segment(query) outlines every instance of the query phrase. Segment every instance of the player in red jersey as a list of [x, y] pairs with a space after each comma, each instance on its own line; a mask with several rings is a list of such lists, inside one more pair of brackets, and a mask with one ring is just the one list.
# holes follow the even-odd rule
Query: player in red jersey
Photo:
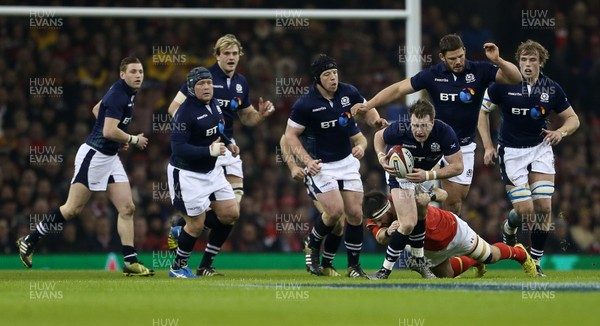
[[[426, 227], [424, 248], [426, 257], [431, 260], [432, 272], [438, 277], [456, 277], [473, 266], [477, 267], [476, 274], [481, 277], [485, 272], [485, 264], [491, 264], [500, 260], [509, 259], [519, 262], [528, 276], [536, 276], [535, 264], [521, 243], [511, 247], [501, 242], [490, 245], [478, 235], [460, 218], [451, 212], [429, 205], [430, 201], [435, 200], [443, 201], [447, 197], [447, 193], [442, 189], [436, 188], [431, 191], [425, 192], [420, 192], [416, 195], [419, 219], [426, 219]], [[366, 194], [363, 203], [363, 213], [367, 220], [367, 227], [375, 237], [379, 244], [386, 246], [390, 236], [399, 226], [392, 200], [382, 193], [377, 191]], [[387, 279], [391, 273], [392, 269], [384, 265], [376, 272], [368, 275], [370, 279]]]

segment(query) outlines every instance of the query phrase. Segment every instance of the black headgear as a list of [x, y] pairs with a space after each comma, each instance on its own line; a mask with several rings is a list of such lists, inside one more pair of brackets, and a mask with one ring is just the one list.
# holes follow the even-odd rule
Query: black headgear
[[320, 54], [317, 58], [311, 65], [310, 69], [315, 83], [320, 84], [320, 76], [324, 71], [337, 68], [337, 65], [334, 59], [324, 54]]
[[199, 80], [206, 79], [213, 79], [212, 75], [209, 70], [203, 67], [195, 67], [188, 73], [186, 78], [188, 94], [192, 96], [195, 96], [194, 88], [196, 84]]

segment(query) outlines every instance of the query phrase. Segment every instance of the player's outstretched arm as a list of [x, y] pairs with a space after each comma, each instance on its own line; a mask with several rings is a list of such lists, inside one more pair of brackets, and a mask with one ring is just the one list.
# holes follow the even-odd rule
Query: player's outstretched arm
[[502, 84], [517, 84], [522, 81], [522, 77], [520, 72], [518, 68], [513, 64], [501, 58], [499, 54], [499, 50], [497, 46], [493, 43], [485, 43], [484, 46], [485, 53], [488, 59], [499, 67], [499, 69], [496, 74], [495, 82]]
[[264, 101], [260, 96], [258, 105], [260, 106], [258, 111], [251, 105], [245, 108], [238, 111], [238, 116], [241, 122], [246, 126], [252, 127], [257, 125], [261, 123], [269, 116], [275, 111], [275, 106], [268, 100]]
[[170, 104], [168, 108], [168, 114], [173, 118], [176, 112], [186, 99], [186, 95], [184, 94], [180, 91], [178, 91], [178, 92], [173, 100]]
[[409, 78], [393, 84], [387, 87], [374, 96], [373, 98], [365, 103], [358, 106], [353, 110], [352, 114], [355, 115], [358, 113], [365, 113], [372, 109], [377, 107], [381, 107], [393, 101], [397, 100], [403, 96], [415, 92], [412, 86]]
[[375, 108], [374, 110], [370, 110], [365, 114], [365, 118], [368, 125], [377, 129], [382, 129], [388, 126], [389, 122], [385, 119], [380, 117], [379, 113]]

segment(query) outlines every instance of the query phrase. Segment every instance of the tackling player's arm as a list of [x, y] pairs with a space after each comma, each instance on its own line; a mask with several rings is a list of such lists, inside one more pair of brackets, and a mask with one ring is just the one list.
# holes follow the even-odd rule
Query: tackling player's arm
[[92, 112], [96, 119], [98, 118], [99, 109], [102, 101], [101, 99], [97, 104], [93, 107]]
[[544, 141], [551, 145], [555, 145], [559, 143], [563, 138], [571, 134], [577, 130], [580, 126], [580, 122], [578, 116], [570, 105], [567, 109], [559, 113], [558, 112], [558, 116], [563, 122], [562, 126], [557, 129], [553, 131], [544, 129], [542, 129], [545, 135]]
[[353, 142], [352, 154], [355, 158], [360, 159], [364, 156], [367, 145], [367, 140], [365, 136], [361, 133], [360, 132], [351, 137], [352, 144]]
[[184, 94], [180, 91], [178, 91], [178, 92], [173, 100], [170, 104], [168, 108], [168, 114], [172, 117], [174, 117], [176, 112], [186, 99], [186, 95]]
[[490, 132], [489, 114], [497, 108], [497, 105], [495, 104], [489, 99], [488, 91], [486, 88], [482, 102], [478, 120], [478, 131], [482, 141], [485, 150], [484, 157], [484, 164], [487, 166], [495, 164], [494, 159], [498, 157], [497, 151], [493, 144]]
[[297, 165], [289, 146], [288, 142], [287, 142], [285, 134], [281, 136], [280, 142], [281, 156], [283, 161], [285, 162], [290, 170], [292, 178], [298, 181], [302, 181], [306, 175], [305, 169]]
[[275, 110], [274, 105], [268, 100], [264, 102], [261, 96], [259, 99], [259, 109], [258, 111], [251, 105], [238, 111], [238, 116], [243, 125], [252, 127], [259, 124], [265, 120], [265, 118], [272, 114]]
[[513, 64], [501, 58], [499, 54], [499, 50], [497, 46], [493, 43], [485, 43], [484, 46], [485, 53], [488, 59], [493, 63], [499, 67], [498, 72], [497, 70], [496, 75], [495, 82], [503, 84], [518, 84], [522, 81], [522, 77], [520, 72], [518, 68]]
[[378, 161], [386, 172], [393, 174], [395, 174], [395, 171], [393, 167], [387, 164], [386, 144], [383, 137], [384, 131], [388, 128], [377, 131], [375, 134], [373, 144], [375, 151], [377, 154]]
[[390, 237], [398, 228], [400, 224], [396, 219], [395, 221], [393, 221], [389, 227], [381, 226], [378, 230], [375, 236], [377, 242], [381, 245], [388, 245]]

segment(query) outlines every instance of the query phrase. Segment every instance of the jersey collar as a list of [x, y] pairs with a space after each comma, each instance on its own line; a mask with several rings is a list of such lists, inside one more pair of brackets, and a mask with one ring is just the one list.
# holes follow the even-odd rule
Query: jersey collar
[[[211, 68], [210, 70], [213, 75], [213, 79], [215, 77], [217, 77], [220, 79], [225, 79], [229, 78], [217, 63], [215, 63]], [[231, 78], [232, 80], [236, 77], [237, 73], [237, 71], [234, 71], [234, 73]]]
[[137, 93], [137, 90], [133, 89], [134, 88], [129, 87], [123, 79], [119, 79], [119, 81], [117, 82], [120, 88], [121, 87], [129, 96], [133, 95]]

